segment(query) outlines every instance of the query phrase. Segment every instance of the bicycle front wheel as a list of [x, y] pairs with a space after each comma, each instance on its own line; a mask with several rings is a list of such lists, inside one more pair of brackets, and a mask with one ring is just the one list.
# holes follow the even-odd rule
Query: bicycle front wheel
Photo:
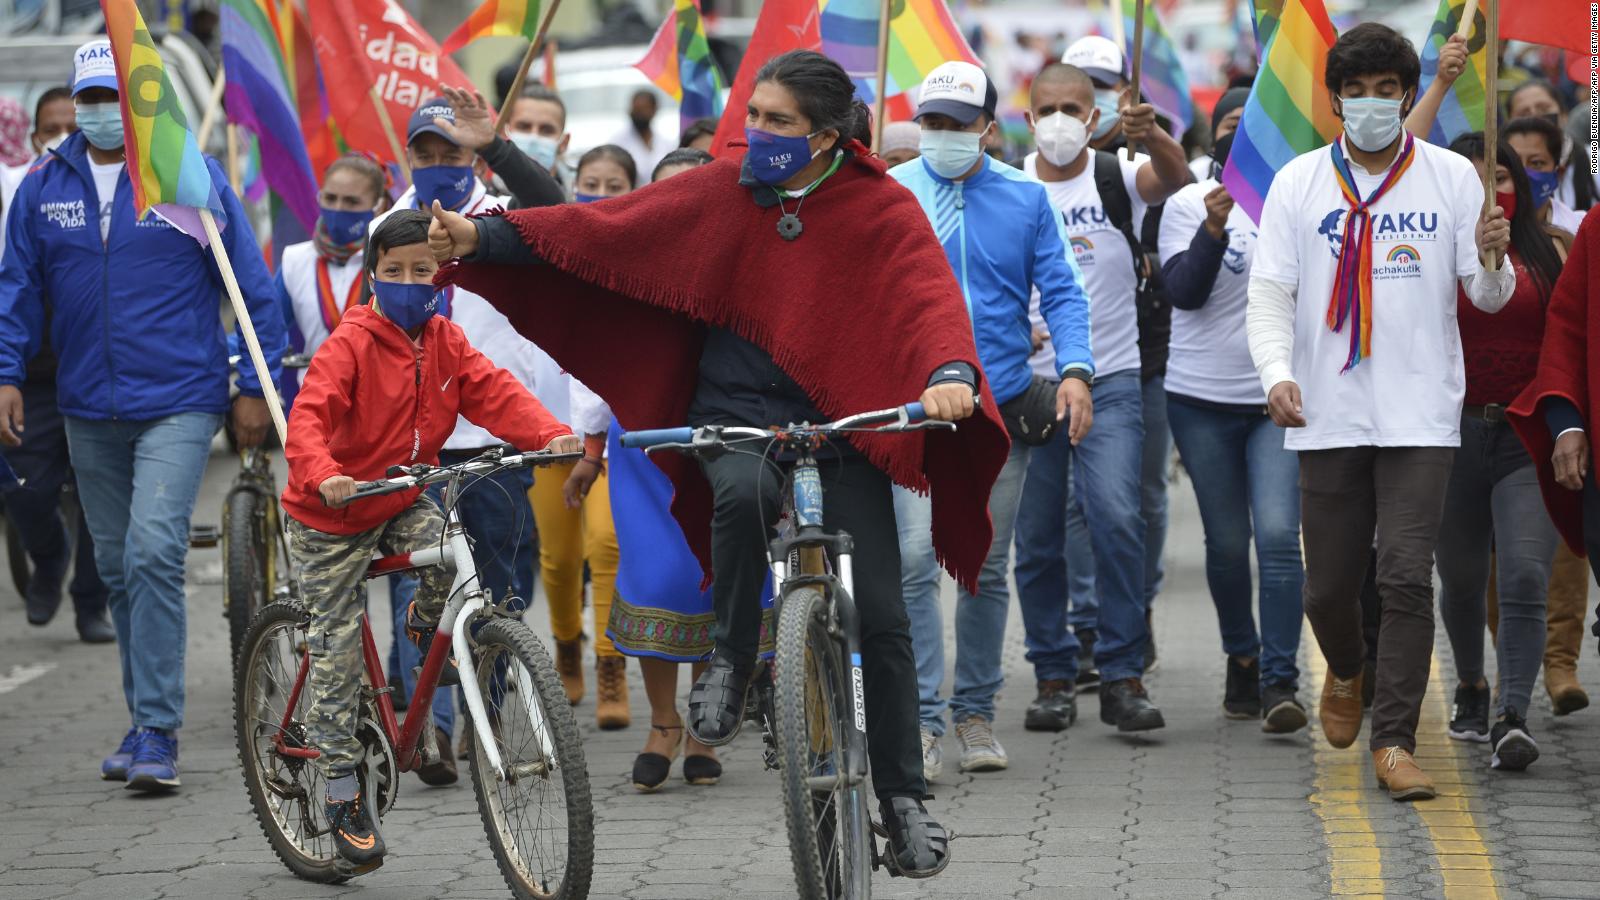
[[576, 721], [542, 642], [521, 622], [495, 618], [479, 629], [473, 656], [476, 679], [504, 777], [499, 779], [483, 744], [474, 733], [470, 763], [480, 813], [497, 862], [508, 886], [519, 900], [579, 900], [587, 896], [593, 869], [594, 834], [592, 801], [585, 759]]
[[801, 587], [783, 596], [776, 645], [776, 738], [779, 750], [786, 821], [797, 885], [802, 898], [870, 898], [871, 842], [864, 784], [848, 785], [845, 749], [850, 686], [842, 647], [827, 631], [828, 604], [824, 595], [814, 587]]
[[256, 614], [269, 603], [267, 577], [275, 546], [273, 535], [268, 533], [268, 517], [262, 507], [263, 499], [252, 490], [235, 490], [226, 500], [223, 525], [224, 595], [233, 657], [237, 659], [244, 643], [245, 635]]

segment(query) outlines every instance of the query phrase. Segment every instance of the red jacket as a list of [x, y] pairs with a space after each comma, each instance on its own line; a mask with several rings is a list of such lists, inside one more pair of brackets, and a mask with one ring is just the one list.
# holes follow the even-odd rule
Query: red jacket
[[337, 510], [325, 506], [318, 489], [323, 481], [339, 474], [366, 481], [382, 478], [390, 465], [437, 462], [439, 450], [455, 428], [458, 413], [522, 450], [538, 450], [571, 430], [557, 420], [513, 377], [471, 346], [460, 327], [438, 315], [426, 323], [417, 347], [400, 328], [365, 305], [348, 310], [338, 326], [316, 353], [288, 420], [287, 458], [290, 476], [281, 501], [287, 513], [310, 528], [333, 534], [355, 534], [381, 525], [414, 502], [421, 489], [359, 500]]
[[1581, 557], [1585, 552], [1581, 491], [1568, 490], [1555, 482], [1552, 455], [1555, 444], [1540, 404], [1547, 398], [1558, 397], [1569, 401], [1580, 413], [1594, 453], [1595, 429], [1600, 420], [1600, 365], [1594, 360], [1600, 337], [1600, 210], [1593, 210], [1584, 219], [1548, 305], [1536, 378], [1507, 410], [1507, 416], [1533, 458], [1548, 513], [1570, 549]]

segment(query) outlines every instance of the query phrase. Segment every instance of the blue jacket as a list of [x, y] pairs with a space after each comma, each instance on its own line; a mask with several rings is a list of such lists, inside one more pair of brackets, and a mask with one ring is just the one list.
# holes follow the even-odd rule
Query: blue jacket
[[[226, 335], [218, 312], [226, 291], [211, 251], [151, 212], [142, 222], [135, 219], [132, 189], [126, 170], [119, 177], [106, 241], [101, 240], [99, 207], [84, 135], [76, 132], [31, 171], [20, 184], [6, 228], [7, 251], [0, 269], [0, 385], [21, 385], [27, 361], [39, 350], [48, 316], [50, 341], [59, 360], [58, 393], [60, 411], [75, 418], [144, 421], [184, 412], [225, 412], [229, 402], [229, 369]], [[215, 160], [206, 159], [223, 208], [226, 225], [221, 236], [275, 380], [287, 340], [265, 263], [246, 215]], [[252, 365], [239, 365], [239, 386], [244, 395], [262, 396]]]
[[967, 301], [980, 361], [997, 402], [1004, 403], [1021, 393], [1032, 381], [1028, 361], [1033, 349], [1029, 310], [1033, 288], [1040, 291], [1040, 307], [1056, 349], [1058, 373], [1074, 367], [1092, 375], [1094, 368], [1090, 345], [1089, 304], [1076, 263], [1068, 249], [1062, 218], [1054, 209], [1044, 185], [1020, 171], [986, 156], [983, 170], [959, 183], [937, 175], [919, 158], [891, 169], [889, 174], [916, 195], [943, 246]]

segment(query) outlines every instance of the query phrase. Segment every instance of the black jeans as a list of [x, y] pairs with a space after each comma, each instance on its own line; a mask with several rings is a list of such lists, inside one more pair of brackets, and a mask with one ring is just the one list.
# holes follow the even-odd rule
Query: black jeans
[[[821, 461], [819, 467], [824, 493], [824, 527], [830, 532], [846, 532], [854, 539], [854, 597], [859, 611], [870, 763], [874, 789], [880, 798], [899, 796], [923, 797], [926, 790], [921, 759], [915, 662], [901, 590], [898, 536], [890, 478], [860, 456]], [[780, 511], [785, 483], [776, 466], [748, 453], [728, 453], [701, 464], [713, 490], [712, 557], [717, 650], [742, 665], [756, 659], [762, 613], [760, 599], [764, 581], [769, 578], [767, 547]]]

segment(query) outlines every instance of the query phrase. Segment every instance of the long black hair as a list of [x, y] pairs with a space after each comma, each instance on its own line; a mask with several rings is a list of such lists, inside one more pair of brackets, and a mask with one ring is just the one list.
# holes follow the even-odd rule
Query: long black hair
[[630, 191], [638, 187], [638, 174], [636, 162], [632, 156], [626, 149], [614, 144], [605, 144], [594, 147], [582, 155], [574, 171], [575, 178], [587, 165], [597, 161], [606, 160], [613, 162], [621, 168], [628, 179]]
[[834, 129], [841, 135], [831, 149], [842, 148], [853, 140], [870, 139], [870, 113], [864, 103], [855, 98], [855, 86], [846, 72], [838, 63], [823, 54], [809, 50], [793, 50], [771, 59], [757, 72], [756, 83], [773, 82], [789, 91], [810, 123], [812, 132]]
[[[1502, 137], [1497, 142], [1497, 163], [1506, 167], [1512, 180], [1516, 197], [1516, 208], [1511, 220], [1511, 242], [1538, 286], [1542, 302], [1547, 303], [1562, 268], [1561, 260], [1555, 249], [1552, 238], [1545, 230], [1533, 206], [1529, 181], [1519, 158]], [[1482, 161], [1485, 156], [1485, 140], [1482, 132], [1472, 132], [1459, 137], [1451, 143], [1449, 150], [1475, 161]]]

